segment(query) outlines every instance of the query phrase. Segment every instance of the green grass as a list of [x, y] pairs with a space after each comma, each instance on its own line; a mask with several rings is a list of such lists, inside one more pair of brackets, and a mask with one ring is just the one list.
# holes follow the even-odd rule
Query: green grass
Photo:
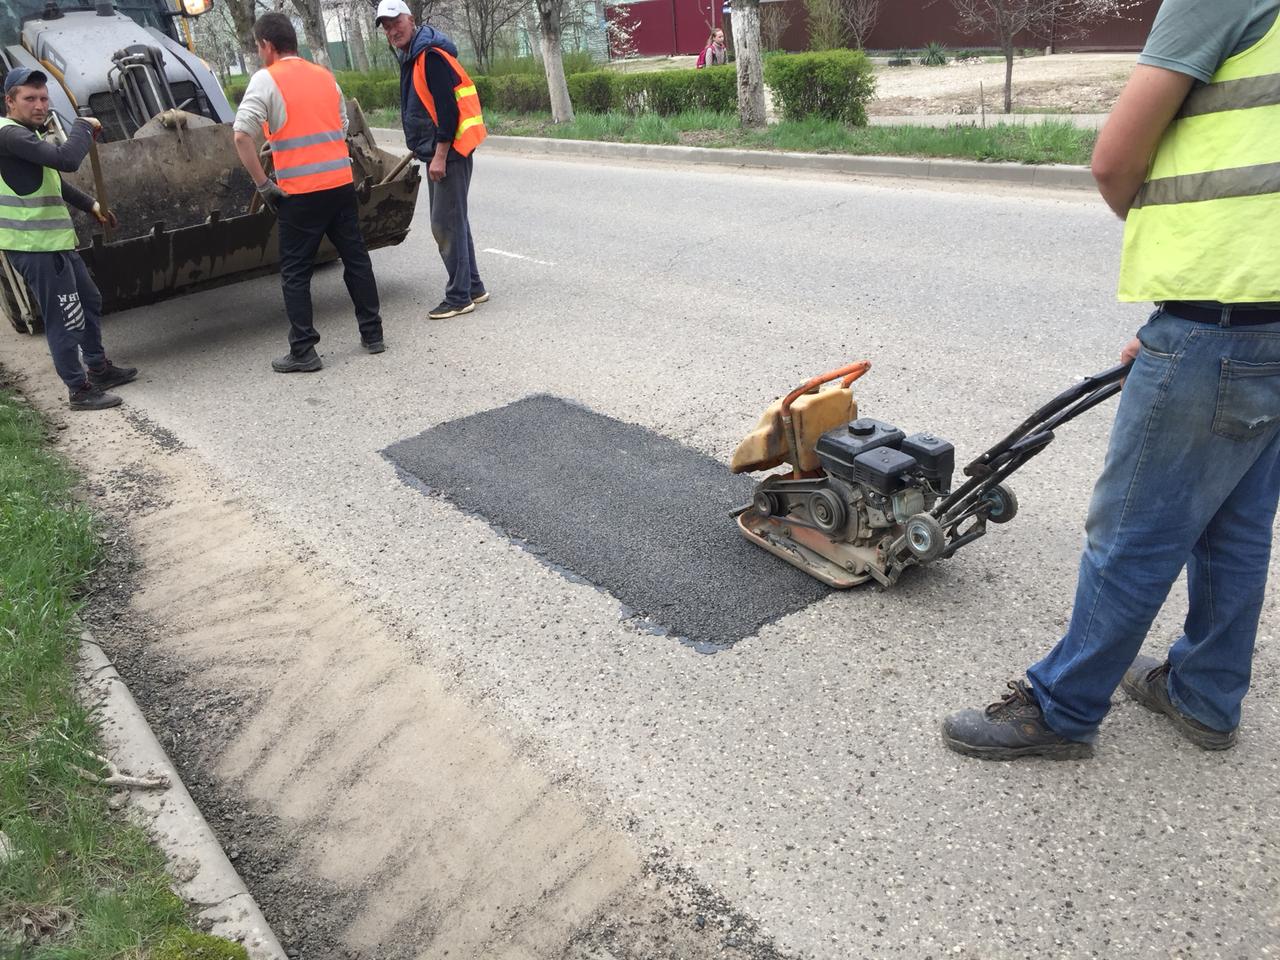
[[162, 857], [140, 829], [107, 808], [107, 791], [88, 782], [75, 768], [96, 768], [87, 752], [98, 752], [94, 720], [75, 699], [73, 689], [78, 642], [77, 615], [88, 580], [101, 555], [92, 517], [71, 496], [75, 480], [66, 467], [45, 449], [43, 425], [29, 409], [0, 390], [0, 824], [12, 852], [0, 865], [0, 957], [13, 953], [36, 960], [98, 960], [117, 957], [200, 956], [244, 960], [243, 948], [191, 931], [185, 904], [171, 892]]
[[1097, 131], [1081, 129], [1055, 120], [1033, 125], [957, 125], [941, 128], [907, 126], [855, 127], [830, 121], [814, 120], [778, 123], [760, 131], [742, 129], [734, 115], [700, 112], [664, 117], [648, 114], [578, 114], [573, 124], [554, 125], [546, 114], [516, 115], [486, 113], [489, 131], [496, 134], [626, 142], [748, 148], [807, 152], [942, 158], [1029, 163], [1088, 164]]

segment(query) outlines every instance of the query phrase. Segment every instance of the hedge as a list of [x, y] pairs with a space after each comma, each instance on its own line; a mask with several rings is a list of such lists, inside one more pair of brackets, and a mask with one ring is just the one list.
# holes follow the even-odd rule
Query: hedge
[[[335, 74], [338, 83], [346, 97], [358, 100], [363, 109], [373, 109], [385, 107], [400, 108], [399, 75], [390, 73], [366, 73], [355, 71], [340, 71]], [[224, 91], [233, 106], [241, 100], [248, 82], [248, 77], [238, 76], [228, 79], [224, 85]]]
[[867, 56], [861, 51], [834, 50], [821, 52], [776, 56], [766, 59], [763, 78], [772, 91], [785, 119], [794, 120], [816, 117], [863, 126], [867, 124], [866, 103], [874, 93], [875, 83], [873, 68]]
[[736, 68], [732, 66], [716, 66], [711, 68], [623, 74], [609, 71], [600, 71], [578, 74], [568, 78], [569, 93], [576, 109], [586, 112], [602, 113], [618, 110], [633, 114], [652, 113], [666, 116], [692, 110], [731, 112], [737, 110]]

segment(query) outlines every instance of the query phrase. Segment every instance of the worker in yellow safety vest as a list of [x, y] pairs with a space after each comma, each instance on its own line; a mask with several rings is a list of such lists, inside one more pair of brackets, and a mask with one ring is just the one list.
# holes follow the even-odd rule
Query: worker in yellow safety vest
[[[344, 280], [353, 304], [362, 344], [367, 353], [378, 354], [385, 350], [378, 291], [370, 257], [359, 226], [358, 204], [346, 139], [347, 116], [344, 98], [331, 72], [298, 56], [296, 31], [286, 15], [269, 12], [255, 21], [254, 34], [263, 68], [252, 75], [234, 120], [236, 151], [268, 208], [278, 216], [281, 275], [285, 307], [290, 325], [290, 353], [272, 361], [272, 368], [279, 373], [315, 372], [324, 365], [315, 348], [320, 339], [314, 325], [310, 286], [318, 248], [326, 235], [344, 263]], [[255, 137], [265, 130], [276, 180], [269, 179], [260, 161]]]
[[104, 352], [100, 327], [101, 294], [76, 250], [77, 236], [67, 204], [93, 216], [100, 224], [116, 226], [116, 219], [93, 198], [62, 179], [59, 173], [77, 171], [92, 146], [94, 135], [102, 127], [94, 117], [79, 117], [70, 127], [65, 142], [59, 144], [45, 138], [45, 127], [51, 115], [46, 73], [26, 66], [10, 70], [3, 81], [7, 116], [0, 120], [0, 250], [25, 282], [39, 309], [54, 366], [67, 388], [72, 410], [98, 410], [120, 405], [120, 398], [106, 391], [136, 379], [136, 368], [113, 365]]
[[457, 58], [457, 49], [450, 38], [428, 25], [418, 26], [404, 0], [381, 0], [374, 15], [400, 59], [401, 115], [407, 146], [412, 154], [427, 165], [432, 230], [448, 275], [443, 301], [427, 315], [433, 319], [444, 319], [471, 312], [490, 297], [479, 275], [469, 221], [468, 200], [473, 167], [473, 152], [487, 135], [475, 85]]
[[[962, 710], [943, 721], [944, 742], [958, 752], [992, 760], [1038, 755], [1062, 759], [1087, 756], [1117, 685], [1136, 703], [1167, 718], [1181, 735], [1202, 749], [1223, 750], [1236, 744], [1264, 597], [1280, 483], [1280, 55], [1280, 0], [1163, 0], [1140, 60], [1097, 141], [1092, 168], [1104, 201], [1126, 222], [1119, 286], [1121, 301], [1155, 301], [1155, 312], [1122, 351], [1121, 360], [1133, 363], [1123, 387], [1104, 468], [1093, 493], [1070, 624], [1060, 642], [987, 710]], [[1189, 608], [1180, 637], [1156, 658], [1139, 654], [1151, 624], [1183, 569], [1187, 574]]]

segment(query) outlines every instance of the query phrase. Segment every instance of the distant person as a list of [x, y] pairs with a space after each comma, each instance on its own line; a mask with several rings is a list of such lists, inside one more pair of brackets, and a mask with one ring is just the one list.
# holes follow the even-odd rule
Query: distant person
[[723, 29], [718, 28], [713, 31], [698, 58], [696, 68], [700, 69], [707, 66], [724, 65], [727, 61], [727, 51]]
[[[298, 56], [296, 30], [284, 14], [266, 13], [255, 22], [254, 35], [262, 68], [253, 74], [234, 119], [234, 146], [265, 204], [278, 215], [282, 292], [290, 327], [290, 352], [270, 364], [278, 373], [315, 372], [324, 366], [315, 348], [320, 338], [314, 326], [310, 286], [318, 247], [327, 235], [344, 263], [344, 281], [352, 301], [362, 344], [367, 353], [378, 354], [385, 350], [378, 291], [371, 261], [360, 229], [356, 194], [345, 136], [347, 125], [345, 100], [331, 72]], [[266, 124], [276, 180], [269, 179], [260, 162], [255, 138]]]
[[77, 238], [66, 203], [92, 215], [103, 225], [117, 226], [114, 215], [103, 211], [98, 201], [62, 180], [58, 173], [77, 171], [89, 151], [100, 122], [89, 117], [77, 117], [62, 145], [45, 140], [43, 132], [50, 113], [46, 74], [38, 70], [18, 66], [4, 77], [6, 115], [0, 122], [0, 248], [24, 280], [38, 304], [55, 369], [69, 391], [69, 405], [74, 410], [98, 410], [120, 405], [121, 399], [106, 391], [135, 380], [137, 368], [116, 366], [106, 356], [101, 337], [101, 294], [76, 250]]
[[[1121, 301], [1154, 301], [1155, 311], [1120, 354], [1131, 365], [1116, 413], [1104, 467], [1093, 491], [1070, 623], [1060, 641], [989, 707], [955, 712], [942, 723], [945, 745], [963, 754], [993, 761], [1035, 756], [1063, 759], [1088, 757], [1117, 687], [1143, 707], [1168, 719], [1175, 731], [1202, 750], [1225, 750], [1235, 745], [1266, 590], [1280, 483], [1280, 261], [1277, 257], [1280, 133], [1272, 108], [1280, 49], [1280, 0], [1163, 0], [1142, 54], [1097, 141], [1092, 167], [1102, 198], [1126, 223], [1118, 289]], [[1161, 657], [1139, 655], [1153, 622], [1184, 568], [1187, 574], [1188, 612], [1179, 635]], [[1176, 773], [1163, 784], [1177, 791]]]
[[401, 117], [407, 147], [418, 160], [428, 164], [428, 183], [432, 230], [448, 275], [443, 301], [427, 315], [432, 319], [445, 319], [469, 312], [490, 298], [479, 275], [469, 221], [468, 200], [473, 167], [473, 151], [487, 136], [476, 87], [457, 58], [457, 48], [450, 38], [428, 25], [418, 26], [404, 0], [380, 0], [374, 21], [383, 28], [400, 61]]

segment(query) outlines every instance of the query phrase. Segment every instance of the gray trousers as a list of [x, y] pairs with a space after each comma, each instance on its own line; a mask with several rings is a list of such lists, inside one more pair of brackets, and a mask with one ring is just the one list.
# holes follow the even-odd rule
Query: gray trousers
[[474, 159], [451, 152], [446, 163], [446, 176], [439, 182], [428, 179], [428, 184], [432, 231], [448, 274], [445, 299], [450, 305], [461, 306], [468, 304], [484, 290], [476, 265], [475, 252], [468, 219], [468, 196]]
[[55, 252], [6, 251], [9, 261], [23, 277], [39, 307], [51, 356], [57, 373], [72, 393], [87, 386], [87, 376], [81, 360], [91, 368], [100, 369], [106, 362], [100, 326], [101, 296], [82, 259], [75, 251]]

